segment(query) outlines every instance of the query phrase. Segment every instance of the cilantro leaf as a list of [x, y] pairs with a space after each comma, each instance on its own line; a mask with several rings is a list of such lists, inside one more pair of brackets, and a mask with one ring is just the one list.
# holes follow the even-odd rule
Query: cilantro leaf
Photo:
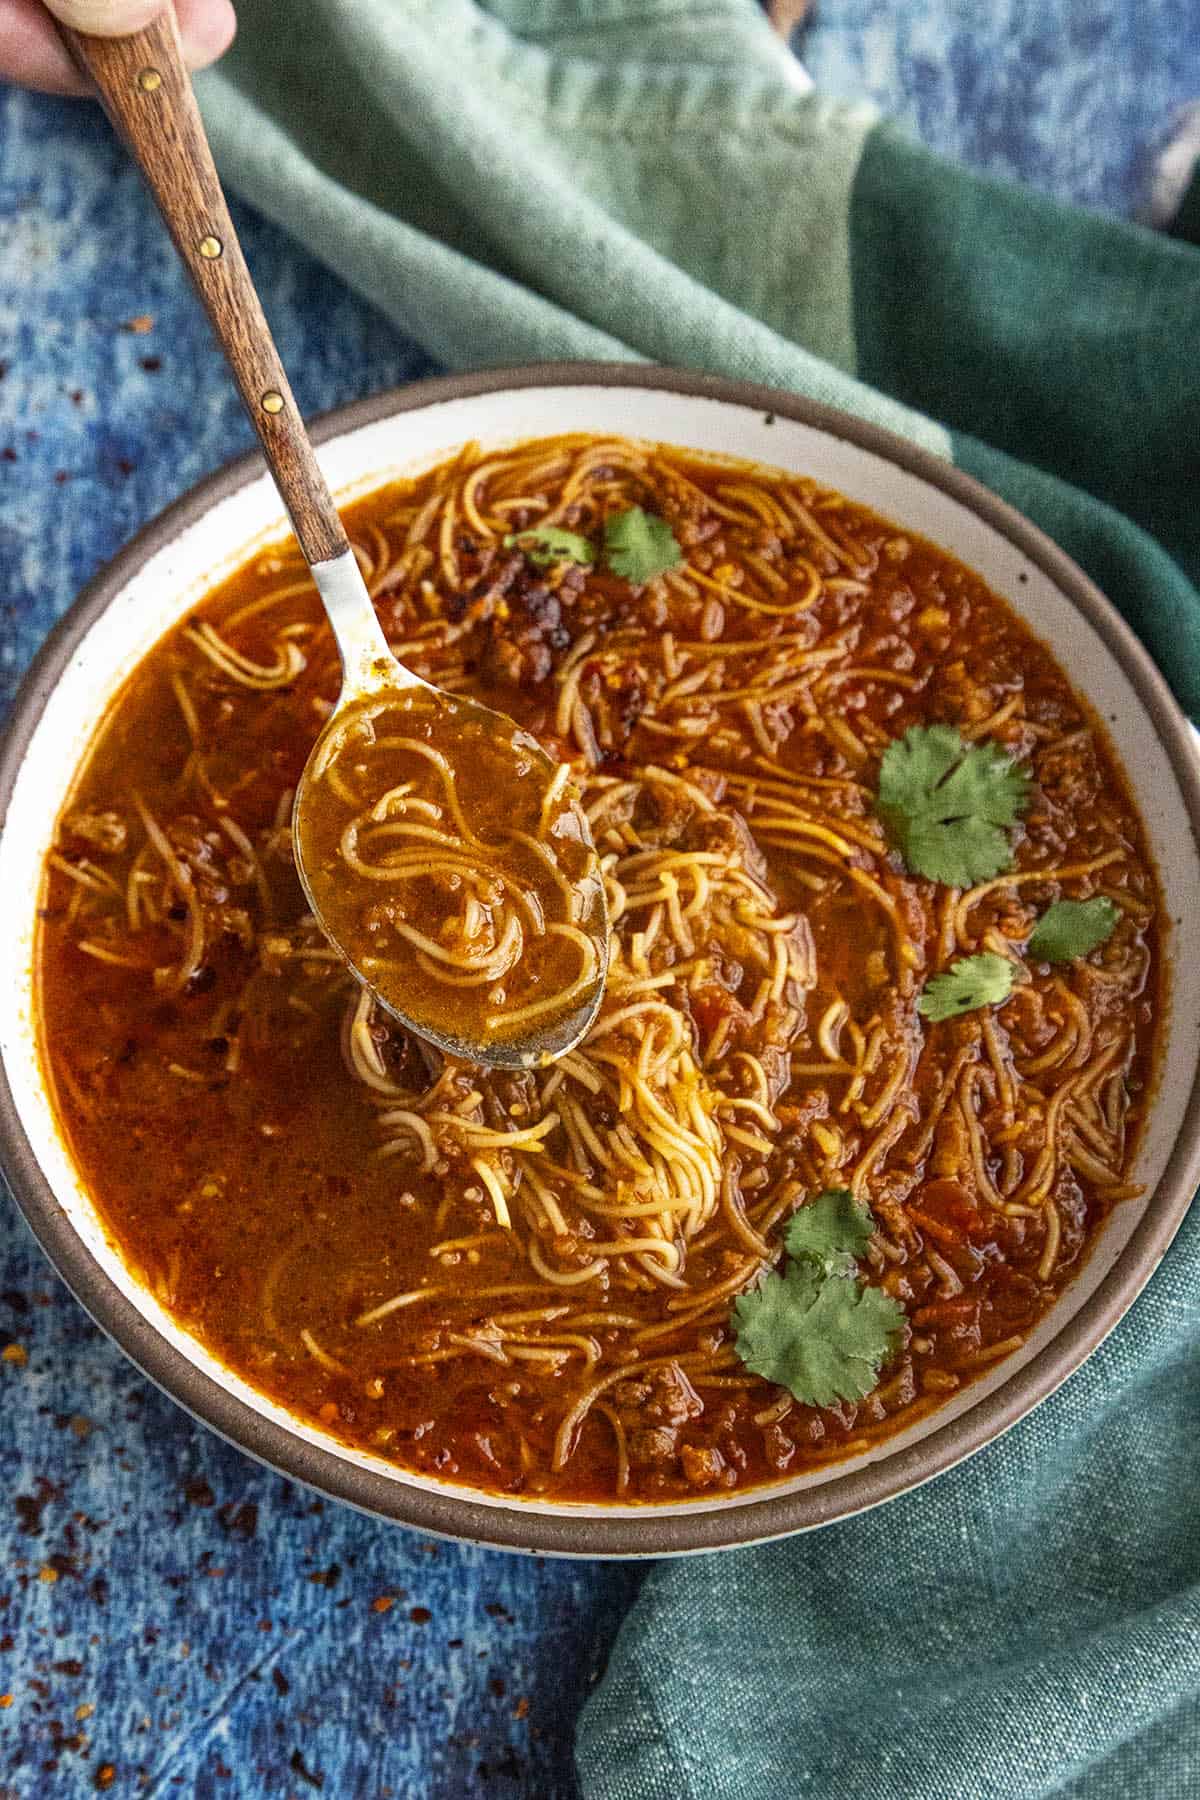
[[950, 886], [968, 888], [1011, 867], [1012, 853], [1008, 833], [1027, 801], [1029, 777], [1001, 747], [991, 742], [968, 743], [953, 726], [940, 724], [928, 727], [915, 726], [887, 747], [880, 767], [877, 808], [887, 824], [910, 871]]
[[768, 1271], [758, 1286], [738, 1297], [733, 1310], [737, 1352], [744, 1364], [754, 1372], [789, 1389], [802, 1403], [820, 1406], [864, 1398], [877, 1384], [880, 1367], [906, 1322], [903, 1306], [882, 1291], [862, 1282], [855, 1260], [865, 1252], [874, 1225], [869, 1207], [843, 1189], [822, 1192], [792, 1215], [784, 1234], [789, 1259], [782, 1274]]
[[538, 567], [545, 567], [557, 562], [567, 562], [590, 567], [595, 561], [595, 548], [585, 537], [559, 527], [545, 526], [506, 535], [503, 542], [505, 548], [519, 547], [530, 561]]
[[1057, 963], [1084, 956], [1108, 940], [1120, 918], [1120, 908], [1108, 897], [1098, 895], [1082, 902], [1066, 900], [1055, 902], [1038, 921], [1028, 941], [1027, 954], [1032, 958]]
[[604, 530], [604, 558], [610, 571], [637, 586], [681, 565], [684, 559], [682, 551], [669, 524], [665, 520], [635, 507], [612, 515], [606, 520]]
[[933, 976], [927, 983], [918, 1003], [918, 1011], [933, 1023], [990, 1005], [1000, 1004], [1010, 996], [1014, 982], [1014, 964], [1007, 958], [990, 951], [954, 961], [949, 971]]
[[738, 1355], [751, 1371], [787, 1388], [803, 1403], [823, 1407], [864, 1398], [876, 1387], [882, 1362], [901, 1332], [906, 1315], [898, 1302], [880, 1289], [864, 1285], [855, 1274], [823, 1275], [807, 1256], [789, 1265], [784, 1275], [768, 1272], [759, 1287], [740, 1296], [734, 1307]]
[[869, 1206], [855, 1200], [848, 1189], [827, 1190], [797, 1210], [790, 1219], [784, 1233], [784, 1245], [793, 1257], [807, 1257], [829, 1274], [844, 1274], [858, 1257], [864, 1254], [873, 1231], [873, 1222]]

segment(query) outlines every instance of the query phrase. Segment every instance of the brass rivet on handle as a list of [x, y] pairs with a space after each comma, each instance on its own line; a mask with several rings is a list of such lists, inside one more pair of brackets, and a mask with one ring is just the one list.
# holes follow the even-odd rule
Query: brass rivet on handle
[[277, 414], [283, 410], [284, 402], [282, 394], [276, 390], [269, 390], [263, 394], [261, 403], [264, 410], [271, 414]]
[[199, 245], [199, 251], [202, 257], [208, 260], [215, 260], [221, 258], [223, 246], [220, 239], [213, 235], [209, 235], [202, 239]]
[[159, 71], [150, 66], [141, 70], [137, 77], [137, 84], [141, 90], [148, 93], [153, 92], [161, 86], [162, 77]]

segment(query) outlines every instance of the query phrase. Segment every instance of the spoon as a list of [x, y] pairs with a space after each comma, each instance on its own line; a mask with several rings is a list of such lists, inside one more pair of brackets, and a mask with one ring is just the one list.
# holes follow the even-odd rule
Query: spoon
[[[151, 190], [220, 342], [331, 624], [344, 672], [339, 700], [306, 765], [294, 799], [293, 840], [301, 882], [318, 923], [357, 977], [400, 1023], [437, 1047], [465, 1060], [510, 1069], [543, 1065], [577, 1045], [597, 1016], [607, 967], [608, 927], [604, 889], [588, 823], [565, 771], [507, 716], [437, 688], [401, 664], [392, 654], [291, 392], [230, 218], [181, 52], [173, 9], [169, 6], [150, 25], [132, 36], [106, 39], [58, 27], [74, 59], [91, 81]], [[343, 903], [347, 872], [319, 841], [328, 795], [319, 778], [340, 743], [356, 756], [383, 714], [404, 724], [388, 741], [433, 744], [455, 780], [460, 768], [454, 752], [469, 747], [493, 798], [512, 802], [512, 817], [540, 821], [542, 848], [517, 879], [504, 861], [520, 834], [496, 826], [486, 839], [472, 834], [457, 852], [444, 848], [443, 893], [462, 894], [466, 921], [453, 952], [441, 940], [455, 922], [429, 915], [437, 897], [424, 893], [424, 915], [415, 923], [398, 913], [403, 955], [382, 956], [364, 921], [368, 913]], [[543, 899], [565, 906], [565, 921], [549, 925], [560, 959], [571, 948], [577, 959], [557, 1007], [550, 965], [533, 982], [550, 983], [550, 997], [511, 1006], [512, 1023], [505, 1027], [505, 1003], [514, 973], [514, 944], [547, 939]], [[448, 979], [437, 1005], [429, 997], [440, 970]], [[443, 811], [466, 824], [453, 791]], [[488, 887], [475, 866], [495, 860]], [[533, 891], [539, 858], [546, 896]]]

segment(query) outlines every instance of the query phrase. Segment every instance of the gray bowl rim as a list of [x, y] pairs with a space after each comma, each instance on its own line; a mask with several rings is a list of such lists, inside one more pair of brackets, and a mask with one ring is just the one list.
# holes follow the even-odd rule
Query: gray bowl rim
[[[986, 1446], [1033, 1410], [1088, 1358], [1135, 1300], [1164, 1256], [1200, 1183], [1200, 1060], [1165, 1172], [1128, 1241], [1099, 1287], [1041, 1350], [995, 1391], [918, 1442], [814, 1486], [790, 1492], [764, 1488], [759, 1498], [705, 1511], [666, 1512], [652, 1505], [633, 1515], [586, 1508], [549, 1514], [470, 1499], [461, 1490], [420, 1488], [357, 1465], [298, 1436], [236, 1397], [165, 1340], [92, 1259], [54, 1195], [20, 1123], [6, 1073], [0, 1063], [0, 1167], [30, 1228], [55, 1268], [93, 1319], [147, 1377], [198, 1420], [274, 1471], [360, 1510], [430, 1535], [527, 1553], [595, 1558], [662, 1557], [749, 1545], [820, 1527], [906, 1494]], [[972, 477], [884, 428], [806, 398], [755, 384], [651, 365], [561, 362], [430, 378], [334, 409], [311, 423], [317, 444], [405, 412], [495, 392], [574, 386], [633, 388], [709, 399], [790, 419], [887, 459], [974, 512], [1046, 575], [1087, 620], [1139, 694], [1156, 728], [1200, 845], [1200, 767], [1185, 716], [1146, 650], [1098, 587], [1038, 528]], [[205, 478], [147, 524], [87, 585], [48, 636], [22, 680], [0, 748], [0, 830], [24, 755], [49, 696], [81, 640], [142, 565], [212, 507], [264, 473], [262, 457], [251, 451]]]

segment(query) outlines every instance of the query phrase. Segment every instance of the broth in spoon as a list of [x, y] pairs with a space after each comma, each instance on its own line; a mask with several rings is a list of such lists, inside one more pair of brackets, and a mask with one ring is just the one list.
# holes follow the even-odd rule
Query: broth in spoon
[[600, 868], [568, 766], [553, 763], [532, 736], [490, 710], [416, 683], [356, 697], [337, 711], [312, 754], [296, 798], [294, 837], [298, 866], [311, 903], [329, 936], [379, 999], [425, 1037], [459, 1055], [514, 1066], [536, 1066], [569, 1048], [589, 1026], [599, 1004], [607, 960], [607, 925]]

